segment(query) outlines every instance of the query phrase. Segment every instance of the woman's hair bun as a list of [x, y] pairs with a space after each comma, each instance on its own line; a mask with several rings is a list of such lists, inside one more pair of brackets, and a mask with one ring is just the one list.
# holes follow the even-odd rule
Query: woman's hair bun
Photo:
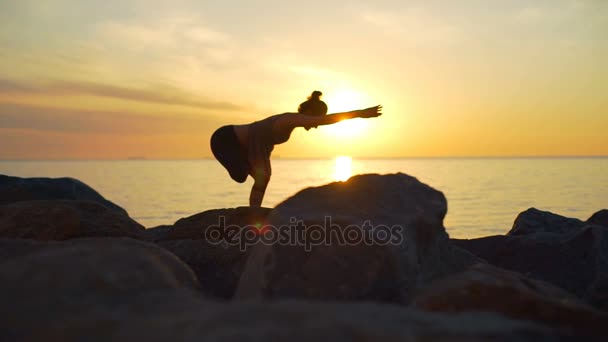
[[298, 108], [298, 112], [314, 116], [322, 116], [327, 114], [327, 104], [320, 99], [322, 92], [317, 90], [312, 92], [312, 94], [308, 98], [308, 100], [300, 104]]
[[322, 95], [323, 95], [321, 91], [316, 90], [312, 92], [312, 94], [307, 98], [310, 100], [319, 100]]

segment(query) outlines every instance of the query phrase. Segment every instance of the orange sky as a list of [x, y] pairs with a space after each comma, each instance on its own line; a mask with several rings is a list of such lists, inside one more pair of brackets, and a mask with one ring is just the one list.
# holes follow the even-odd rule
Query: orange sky
[[206, 3], [195, 1], [46, 1], [25, 0], [0, 6], [0, 159], [49, 159], [198, 158], [211, 156], [208, 141], [213, 130], [224, 124], [246, 123], [277, 113], [294, 111], [312, 90], [322, 90], [331, 112], [383, 104], [385, 114], [378, 119], [358, 120], [307, 132], [302, 129], [295, 131], [290, 141], [275, 148], [274, 156], [300, 158], [348, 155], [356, 157], [461, 156], [608, 155], [608, 62], [608, 2], [595, 0], [514, 1], [504, 2], [472, 1], [375, 1], [372, 5], [350, 1], [287, 3], [279, 0]]

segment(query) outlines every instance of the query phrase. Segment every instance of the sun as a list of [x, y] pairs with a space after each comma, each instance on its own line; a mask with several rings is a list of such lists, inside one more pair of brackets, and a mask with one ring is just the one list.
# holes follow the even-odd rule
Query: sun
[[[356, 91], [348, 89], [343, 89], [337, 91], [328, 93], [323, 96], [323, 100], [328, 104], [329, 113], [343, 112], [362, 108], [364, 100], [364, 96], [360, 93]], [[347, 137], [352, 137], [360, 134], [367, 128], [367, 122], [363, 119], [354, 119], [350, 120], [346, 120], [342, 122], [324, 127], [324, 129], [330, 136]]]
[[348, 156], [338, 156], [335, 160], [335, 166], [334, 179], [337, 181], [346, 181], [351, 177], [352, 173], [352, 158]]

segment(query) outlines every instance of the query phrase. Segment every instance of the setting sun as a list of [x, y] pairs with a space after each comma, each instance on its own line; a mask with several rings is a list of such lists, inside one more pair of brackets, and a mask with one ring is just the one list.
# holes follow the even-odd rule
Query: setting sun
[[[364, 95], [360, 92], [348, 89], [343, 89], [328, 93], [324, 98], [324, 100], [328, 105], [329, 113], [343, 112], [362, 108], [365, 106], [364, 101]], [[355, 136], [363, 132], [367, 126], [367, 121], [360, 119], [354, 119], [341, 122], [337, 124], [325, 127], [324, 128], [330, 136], [349, 137]]]
[[335, 168], [334, 179], [337, 181], [346, 181], [351, 177], [352, 173], [352, 158], [348, 156], [338, 156], [335, 160]]

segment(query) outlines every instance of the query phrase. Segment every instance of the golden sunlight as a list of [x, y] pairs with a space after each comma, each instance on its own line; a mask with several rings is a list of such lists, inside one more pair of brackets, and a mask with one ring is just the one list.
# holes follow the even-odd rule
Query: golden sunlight
[[[330, 92], [322, 98], [328, 104], [329, 113], [343, 112], [362, 108], [364, 102], [362, 94], [356, 91], [348, 89], [343, 89], [332, 92]], [[367, 126], [366, 120], [360, 119], [351, 119], [332, 125], [322, 128], [331, 136], [348, 137], [355, 136], [362, 132]]]
[[334, 179], [337, 181], [346, 181], [351, 177], [352, 173], [352, 158], [348, 156], [338, 156], [335, 160], [335, 168]]

